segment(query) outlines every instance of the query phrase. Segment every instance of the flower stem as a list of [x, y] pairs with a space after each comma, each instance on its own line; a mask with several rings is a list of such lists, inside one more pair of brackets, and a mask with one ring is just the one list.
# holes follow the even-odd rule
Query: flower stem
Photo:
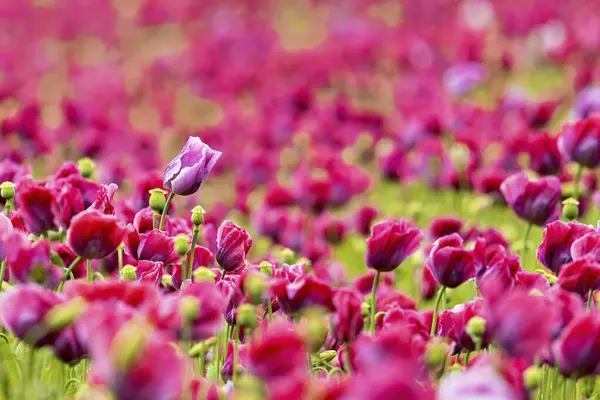
[[591, 309], [593, 302], [593, 290], [592, 288], [589, 292], [588, 296], [587, 305], [587, 310], [591, 310]]
[[64, 274], [62, 279], [57, 286], [56, 291], [59, 292], [61, 291], [64, 284], [68, 278], [75, 266], [82, 261], [83, 257], [79, 256], [75, 258], [75, 259], [69, 266], [65, 271], [65, 274]]
[[118, 266], [118, 268], [119, 276], [123, 267], [123, 255], [124, 245], [122, 242], [117, 248]]
[[93, 281], [94, 277], [92, 270], [92, 261], [91, 259], [87, 259], [86, 265], [87, 279], [88, 282], [92, 282]]
[[156, 229], [158, 227], [158, 223], [159, 213], [156, 211], [154, 211], [153, 216], [153, 229]]
[[525, 263], [528, 250], [528, 242], [530, 233], [532, 229], [533, 225], [532, 223], [529, 223], [526, 229], [523, 240], [523, 245], [522, 249], [521, 260], [522, 264]]
[[579, 195], [579, 188], [580, 182], [584, 168], [583, 165], [578, 165], [578, 168], [575, 177], [574, 181], [573, 198], [578, 201]]
[[191, 279], [193, 271], [194, 252], [198, 238], [199, 231], [199, 227], [195, 226], [193, 229], [193, 233], [192, 240], [189, 252], [189, 262], [187, 267], [188, 269], [188, 274], [187, 274]]
[[226, 270], [223, 270], [221, 278], [222, 281], [225, 277], [226, 275]]
[[268, 310], [269, 322], [273, 321], [272, 320], [273, 315], [272, 306], [272, 300], [270, 297], [267, 302]]
[[375, 277], [374, 277], [371, 295], [370, 319], [370, 324], [369, 326], [370, 332], [374, 333], [375, 331], [375, 325], [376, 303], [377, 305], [376, 298], [376, 292], [378, 284], [380, 277], [380, 271], [376, 271]]
[[234, 384], [236, 383], [237, 379], [237, 375], [238, 353], [239, 331], [239, 329], [235, 331], [234, 340], [233, 358], [232, 371], [232, 379]]
[[13, 204], [13, 200], [11, 199], [7, 199], [5, 205], [5, 211], [6, 215], [10, 220], [10, 215], [12, 208]]
[[430, 335], [434, 337], [436, 333], [437, 323], [439, 308], [441, 301], [441, 300], [444, 296], [446, 290], [446, 286], [441, 286], [441, 288], [439, 291], [436, 299], [431, 328]]
[[6, 268], [6, 259], [0, 263], [0, 293], [1, 291], [4, 280]]
[[166, 217], [170, 204], [173, 199], [175, 195], [174, 192], [171, 191], [168, 196], [162, 213], [159, 228], [162, 231], [164, 228]]

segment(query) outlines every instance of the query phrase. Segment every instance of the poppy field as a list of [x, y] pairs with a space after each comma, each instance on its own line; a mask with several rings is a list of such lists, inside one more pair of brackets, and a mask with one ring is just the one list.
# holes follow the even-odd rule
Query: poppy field
[[600, 68], [600, 2], [593, 0], [112, 0], [0, 0], [0, 400], [387, 400], [575, 400], [600, 398]]

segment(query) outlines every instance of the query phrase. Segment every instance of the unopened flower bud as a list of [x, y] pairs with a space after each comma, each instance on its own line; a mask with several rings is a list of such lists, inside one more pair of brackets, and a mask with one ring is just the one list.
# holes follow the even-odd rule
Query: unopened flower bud
[[468, 322], [466, 326], [466, 331], [470, 337], [477, 339], [482, 337], [485, 333], [486, 326], [486, 322], [483, 318], [478, 316], [473, 316]]
[[190, 246], [190, 242], [188, 236], [184, 234], [178, 234], [174, 239], [174, 248], [176, 253], [181, 257], [185, 256], [189, 250]]
[[436, 369], [444, 364], [449, 354], [450, 349], [448, 345], [442, 341], [438, 339], [433, 339], [428, 342], [425, 353], [424, 359], [428, 367], [432, 369]]
[[524, 383], [526, 388], [530, 391], [534, 391], [539, 387], [541, 380], [541, 369], [535, 365], [529, 367], [524, 371], [523, 376]]
[[286, 264], [291, 265], [295, 263], [296, 257], [294, 251], [288, 248], [283, 248], [280, 252], [279, 256], [281, 261]]
[[79, 159], [77, 162], [78, 167], [82, 176], [87, 179], [91, 178], [94, 174], [96, 165], [94, 161], [87, 157], [86, 157]]
[[215, 282], [216, 278], [216, 277], [215, 273], [208, 268], [204, 267], [197, 267], [193, 272], [193, 278], [194, 282]]
[[259, 266], [259, 271], [263, 273], [268, 276], [272, 276], [273, 274], [273, 266], [270, 262], [266, 261], [262, 261]]
[[323, 313], [317, 309], [312, 309], [306, 311], [299, 324], [300, 333], [308, 347], [311, 353], [317, 352], [323, 345], [327, 337], [328, 332], [328, 328], [325, 322]]
[[256, 272], [249, 272], [245, 278], [244, 283], [244, 293], [250, 298], [251, 302], [255, 305], [262, 304], [262, 298], [264, 293], [267, 288], [267, 283], [265, 282], [264, 275]]
[[319, 354], [319, 358], [323, 361], [328, 362], [332, 361], [337, 355], [337, 352], [334, 350], [329, 350], [322, 352]]
[[163, 286], [164, 287], [170, 287], [173, 285], [172, 276], [168, 274], [165, 274], [162, 276], [161, 283]]
[[579, 201], [573, 198], [569, 198], [562, 202], [563, 205], [562, 214], [564, 218], [568, 221], [572, 221], [576, 219], [578, 217], [579, 213]]
[[192, 223], [196, 226], [202, 225], [204, 221], [204, 216], [206, 212], [202, 207], [198, 205], [192, 209], [192, 214], [191, 219]]
[[14, 182], [6, 181], [1, 184], [0, 185], [0, 196], [5, 200], [9, 200], [14, 198], [15, 194], [15, 186]]
[[123, 267], [120, 273], [120, 278], [123, 280], [132, 280], [132, 281], [137, 279], [137, 268], [133, 266], [128, 264]]
[[109, 354], [117, 370], [122, 373], [129, 370], [131, 366], [135, 364], [142, 354], [147, 342], [147, 337], [146, 333], [148, 328], [144, 322], [137, 319], [132, 319], [123, 325], [112, 341]]
[[370, 302], [369, 302], [366, 301], [361, 304], [361, 313], [363, 317], [363, 318], [369, 316], [370, 314], [370, 309], [371, 307]]
[[53, 332], [61, 331], [75, 322], [87, 309], [87, 302], [81, 298], [74, 298], [67, 302], [53, 307], [46, 315], [44, 319], [45, 324], [50, 331]]
[[162, 213], [166, 204], [166, 196], [167, 192], [161, 189], [156, 188], [149, 190], [150, 196], [149, 201], [149, 205], [151, 209], [158, 213]]
[[462, 370], [463, 368], [463, 366], [462, 365], [458, 363], [455, 363], [449, 366], [449, 371], [452, 372], [458, 372]]
[[250, 304], [241, 304], [238, 309], [237, 322], [239, 326], [253, 328], [256, 324], [256, 316], [254, 307]]
[[179, 306], [179, 310], [181, 317], [187, 320], [191, 321], [197, 318], [200, 313], [200, 304], [199, 300], [194, 297], [190, 296], [185, 296], [180, 299]]

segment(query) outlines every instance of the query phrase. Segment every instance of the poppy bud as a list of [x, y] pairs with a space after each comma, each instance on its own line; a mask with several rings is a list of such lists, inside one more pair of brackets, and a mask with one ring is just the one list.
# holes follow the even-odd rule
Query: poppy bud
[[307, 310], [300, 322], [299, 327], [301, 335], [303, 338], [311, 353], [317, 352], [323, 345], [327, 337], [328, 329], [323, 318], [323, 314], [317, 309]]
[[425, 354], [424, 359], [427, 365], [431, 369], [436, 369], [445, 364], [446, 358], [448, 357], [450, 350], [449, 346], [444, 342], [438, 339], [434, 339], [428, 342]]
[[284, 248], [280, 251], [279, 256], [280, 260], [285, 264], [291, 265], [294, 264], [296, 259], [294, 251], [288, 248]]
[[246, 295], [250, 297], [252, 303], [256, 305], [262, 304], [262, 297], [267, 287], [267, 285], [260, 273], [251, 272], [245, 277], [244, 284], [244, 291]]
[[174, 247], [175, 251], [178, 255], [182, 257], [186, 255], [189, 250], [190, 245], [188, 236], [184, 234], [178, 234], [174, 239]]
[[7, 181], [0, 184], [0, 196], [5, 200], [9, 200], [14, 198], [15, 194], [15, 185], [13, 182]]
[[270, 262], [266, 261], [264, 261], [260, 263], [259, 267], [259, 271], [262, 273], [263, 273], [268, 276], [272, 276], [273, 274], [273, 266]]
[[194, 207], [191, 212], [192, 212], [191, 220], [194, 225], [197, 226], [202, 225], [204, 221], [204, 216], [206, 212], [202, 207], [198, 205], [198, 206]]
[[161, 283], [163, 287], [169, 287], [173, 285], [172, 276], [168, 274], [164, 274], [161, 279]]
[[45, 326], [52, 332], [56, 332], [61, 331], [75, 322], [87, 309], [87, 302], [80, 298], [75, 298], [65, 303], [60, 304], [52, 308], [44, 318]]
[[238, 309], [237, 323], [242, 327], [246, 327], [253, 328], [256, 324], [256, 316], [254, 306], [247, 304], [242, 304]]
[[371, 302], [366, 299], [364, 300], [366, 301], [361, 304], [361, 313], [363, 317], [366, 317], [370, 315], [370, 311], [371, 305], [370, 307]]
[[473, 316], [468, 322], [466, 328], [467, 333], [474, 339], [479, 339], [485, 334], [486, 322], [483, 318], [478, 316]]
[[332, 361], [337, 355], [337, 352], [334, 350], [329, 350], [322, 352], [319, 354], [319, 358], [323, 361], [328, 362]]
[[86, 157], [78, 160], [77, 163], [79, 169], [81, 174], [84, 178], [88, 179], [92, 177], [95, 171], [95, 166], [96, 168], [95, 162], [91, 159]]
[[187, 295], [181, 298], [179, 305], [179, 311], [181, 316], [185, 319], [189, 321], [196, 319], [200, 313], [200, 302], [195, 297]]
[[580, 204], [578, 200], [571, 198], [569, 198], [562, 202], [563, 206], [562, 215], [568, 221], [572, 221], [576, 219], [579, 215], [579, 204]]
[[146, 330], [147, 328], [144, 322], [137, 319], [133, 319], [123, 325], [112, 341], [109, 354], [117, 370], [124, 372], [129, 370], [130, 366], [134, 365], [143, 353], [143, 350], [147, 343]]
[[523, 374], [523, 378], [525, 386], [529, 391], [534, 391], [539, 387], [541, 380], [541, 372], [540, 368], [534, 365], [526, 369]]
[[200, 267], [196, 269], [195, 269], [193, 273], [193, 278], [194, 282], [214, 282], [216, 277], [216, 275], [209, 269], [205, 267]]
[[162, 213], [164, 208], [166, 204], [166, 194], [167, 192], [161, 189], [156, 188], [149, 190], [150, 196], [149, 201], [149, 205], [151, 209], [158, 213]]
[[202, 342], [198, 343], [191, 348], [188, 354], [192, 357], [199, 357], [209, 349], [216, 344], [216, 339], [217, 338], [213, 337]]
[[124, 280], [128, 280], [135, 281], [137, 278], [137, 268], [133, 266], [128, 264], [123, 267], [120, 273], [120, 279]]

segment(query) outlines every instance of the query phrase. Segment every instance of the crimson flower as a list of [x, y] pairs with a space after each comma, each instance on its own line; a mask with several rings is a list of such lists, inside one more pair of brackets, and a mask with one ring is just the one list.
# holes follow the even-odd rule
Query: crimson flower
[[81, 213], [72, 219], [67, 239], [69, 244], [76, 254], [86, 259], [103, 258], [114, 252], [123, 240], [124, 230], [120, 226], [115, 216], [104, 214], [96, 210], [89, 210]]
[[378, 224], [373, 227], [371, 236], [367, 240], [367, 251], [365, 256], [365, 260], [368, 267], [377, 271], [384, 272], [388, 272], [395, 269], [418, 249], [423, 238], [423, 232], [411, 223], [405, 220], [397, 221], [393, 220], [389, 220]]

